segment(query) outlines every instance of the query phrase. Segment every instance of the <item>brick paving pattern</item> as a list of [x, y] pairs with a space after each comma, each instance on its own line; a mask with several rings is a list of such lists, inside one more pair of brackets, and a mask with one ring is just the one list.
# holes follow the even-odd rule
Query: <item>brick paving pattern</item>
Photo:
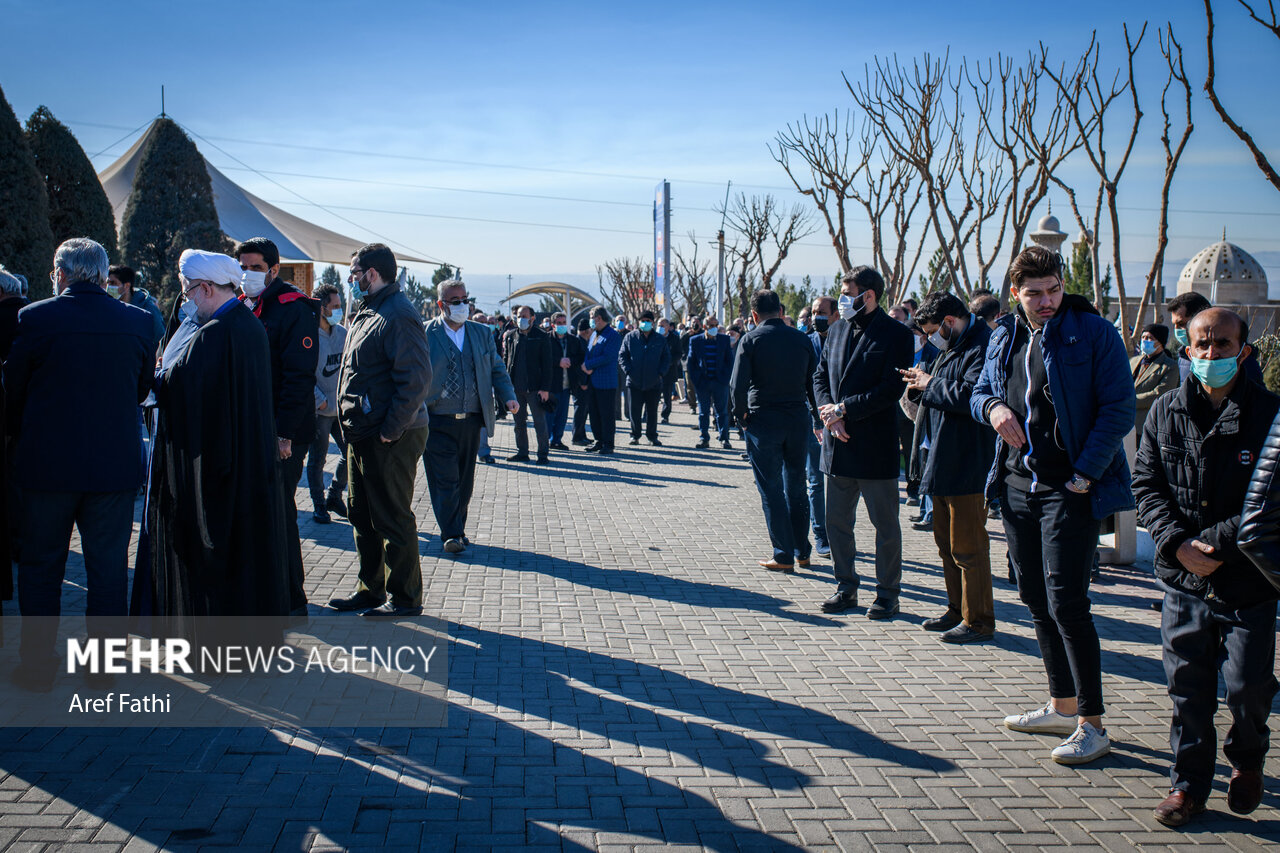
[[[1226, 810], [1223, 763], [1209, 812], [1181, 833], [1160, 828], [1149, 815], [1167, 787], [1169, 703], [1164, 690], [1154, 583], [1141, 568], [1107, 568], [1092, 597], [1103, 646], [1112, 755], [1084, 768], [1061, 767], [1048, 758], [1059, 739], [1007, 732], [1001, 716], [1042, 703], [1046, 684], [1028, 615], [1004, 579], [1000, 523], [992, 522], [999, 636], [996, 645], [948, 647], [919, 627], [946, 604], [932, 536], [905, 528], [903, 616], [887, 624], [868, 621], [861, 611], [827, 617], [816, 606], [833, 590], [829, 561], [815, 557], [813, 568], [782, 577], [754, 567], [770, 554], [757, 493], [739, 451], [696, 451], [692, 417], [680, 407], [659, 448], [629, 448], [622, 430], [616, 457], [554, 453], [552, 466], [480, 466], [469, 534], [476, 544], [456, 560], [441, 551], [421, 476], [417, 504], [428, 608], [450, 623], [449, 725], [444, 729], [9, 729], [0, 738], [0, 847], [11, 850], [516, 850], [1050, 850], [1266, 850], [1280, 842], [1280, 803], [1274, 779], [1260, 809], [1247, 819]], [[347, 524], [317, 525], [300, 515], [310, 599], [318, 604], [352, 587], [354, 550]], [[83, 569], [73, 557], [63, 607], [82, 608]], [[493, 441], [499, 460], [514, 448], [508, 420]], [[870, 563], [860, 560], [865, 606], [873, 595]], [[871, 529], [860, 516], [859, 543], [871, 544]]]

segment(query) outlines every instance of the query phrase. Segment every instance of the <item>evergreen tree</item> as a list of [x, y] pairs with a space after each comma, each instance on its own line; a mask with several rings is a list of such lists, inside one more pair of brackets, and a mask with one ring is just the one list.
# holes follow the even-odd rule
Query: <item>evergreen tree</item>
[[177, 263], [182, 251], [189, 248], [228, 253], [233, 245], [220, 229], [208, 172], [196, 146], [170, 118], [159, 118], [153, 126], [140, 158], [123, 219], [121, 231], [121, 252], [126, 262], [139, 272], [166, 314], [181, 292]]
[[434, 316], [437, 289], [434, 285], [429, 286], [422, 282], [412, 275], [408, 275], [403, 283], [402, 291], [406, 297], [419, 312], [424, 319], [429, 319]]
[[29, 284], [30, 297], [34, 300], [50, 296], [52, 291], [48, 276], [56, 246], [49, 226], [49, 207], [46, 189], [17, 117], [0, 89], [0, 261], [8, 270], [25, 276]]
[[325, 267], [320, 276], [320, 285], [330, 285], [337, 288], [342, 291], [342, 279], [335, 266], [331, 264]]
[[49, 223], [54, 242], [58, 244], [72, 237], [89, 237], [103, 246], [113, 260], [117, 257], [117, 241], [116, 226], [110, 203], [89, 159], [70, 130], [55, 118], [46, 107], [40, 105], [27, 122], [26, 139], [34, 157], [36, 166], [45, 183], [49, 204]]
[[[1087, 241], [1081, 240], [1073, 244], [1071, 258], [1064, 275], [1064, 288], [1067, 293], [1081, 295], [1092, 304], [1094, 299], [1092, 259]], [[1109, 312], [1112, 272], [1109, 264], [1100, 283], [1102, 302], [1101, 310], [1104, 316]]]
[[455, 271], [447, 264], [443, 264], [435, 270], [432, 277], [432, 288], [436, 287], [443, 281], [455, 277]]

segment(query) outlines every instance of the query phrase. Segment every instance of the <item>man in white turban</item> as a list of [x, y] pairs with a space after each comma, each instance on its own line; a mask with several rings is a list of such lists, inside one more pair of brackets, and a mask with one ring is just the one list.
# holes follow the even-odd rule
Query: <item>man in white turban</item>
[[270, 357], [266, 332], [255, 316], [236, 298], [235, 287], [241, 278], [240, 264], [226, 255], [187, 249], [179, 260], [184, 320], [167, 344], [156, 380], [155, 394], [159, 417], [153, 455], [147, 520], [150, 533], [150, 571], [138, 572], [132, 611], [160, 617], [171, 633], [194, 634], [189, 616], [282, 616], [287, 613], [286, 574], [281, 493], [277, 480], [275, 431], [270, 373], [263, 369]]

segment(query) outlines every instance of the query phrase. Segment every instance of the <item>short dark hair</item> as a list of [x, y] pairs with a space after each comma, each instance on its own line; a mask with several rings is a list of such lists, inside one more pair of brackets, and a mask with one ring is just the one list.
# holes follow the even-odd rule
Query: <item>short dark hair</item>
[[916, 310], [913, 315], [913, 319], [919, 323], [940, 324], [946, 316], [965, 317], [969, 313], [963, 302], [955, 295], [946, 291], [935, 291], [926, 296], [923, 303]]
[[913, 314], [918, 308], [918, 302], [913, 298], [909, 297], [902, 302], [903, 306], [909, 308]]
[[654, 312], [649, 310], [645, 310], [640, 313], [639, 318], [641, 320], [647, 320], [652, 321], [656, 318]]
[[854, 268], [842, 276], [842, 283], [850, 282], [856, 285], [860, 291], [869, 290], [873, 291], [878, 302], [882, 297], [885, 290], [885, 281], [878, 271], [869, 266], [862, 265]]
[[531, 306], [524, 304], [517, 304], [513, 306], [512, 312], [512, 316], [518, 316], [522, 310], [528, 309], [532, 315], [536, 317], [536, 313]]
[[995, 319], [1000, 311], [1000, 302], [993, 294], [985, 293], [971, 300], [969, 310], [979, 318], [985, 322]]
[[770, 289], [762, 289], [755, 291], [751, 298], [751, 310], [762, 318], [779, 315], [782, 311], [781, 301], [776, 292]]
[[357, 250], [353, 257], [362, 270], [375, 270], [384, 283], [391, 283], [396, 280], [398, 265], [394, 254], [389, 247], [381, 243], [372, 243], [364, 246]]
[[1170, 330], [1166, 325], [1158, 323], [1152, 323], [1143, 327], [1141, 332], [1151, 334], [1153, 338], [1163, 346], [1167, 346]]
[[238, 261], [243, 254], [250, 253], [260, 254], [269, 268], [280, 264], [280, 256], [278, 248], [271, 240], [261, 237], [255, 237], [237, 244], [232, 254]]
[[612, 318], [610, 312], [602, 306], [598, 306], [591, 312], [591, 319], [602, 318], [608, 323]]
[[1011, 284], [1019, 289], [1026, 280], [1052, 276], [1062, 280], [1064, 263], [1061, 255], [1041, 246], [1034, 245], [1024, 248], [1015, 258], [1008, 271]]
[[335, 285], [329, 284], [322, 284], [313, 291], [313, 298], [319, 301], [322, 306], [326, 304], [333, 295], [339, 295], [340, 291]]
[[982, 287], [980, 288], [975, 288], [971, 293], [971, 303], [981, 296], [994, 296], [994, 292], [991, 288]]
[[1166, 303], [1166, 311], [1171, 315], [1178, 311], [1185, 311], [1188, 320], [1205, 309], [1213, 307], [1208, 299], [1196, 291], [1189, 291], [1177, 295]]
[[821, 309], [826, 311], [829, 313], [835, 312], [838, 308], [838, 302], [835, 297], [829, 296], [821, 296], [816, 301], [819, 305]]
[[127, 265], [118, 264], [109, 266], [109, 275], [114, 277], [122, 283], [131, 285], [135, 284], [136, 276], [135, 270]]

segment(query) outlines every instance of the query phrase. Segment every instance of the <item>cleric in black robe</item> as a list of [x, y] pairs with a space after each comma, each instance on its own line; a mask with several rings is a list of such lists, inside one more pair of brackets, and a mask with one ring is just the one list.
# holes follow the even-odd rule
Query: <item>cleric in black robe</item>
[[157, 428], [153, 449], [147, 519], [150, 536], [150, 587], [142, 591], [151, 605], [144, 610], [166, 620], [164, 632], [192, 636], [188, 616], [282, 616], [287, 613], [287, 569], [281, 495], [277, 482], [276, 445], [267, 336], [260, 321], [236, 299], [234, 287], [242, 275], [238, 264], [226, 255], [188, 250], [180, 257], [181, 284], [198, 326], [182, 347], [170, 345], [156, 382]]

